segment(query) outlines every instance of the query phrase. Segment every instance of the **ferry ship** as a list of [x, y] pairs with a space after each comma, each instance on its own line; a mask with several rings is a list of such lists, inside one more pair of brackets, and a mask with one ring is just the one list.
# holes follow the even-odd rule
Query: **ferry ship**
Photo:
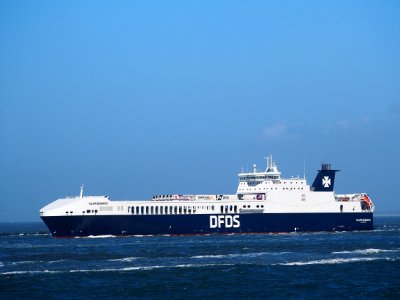
[[105, 235], [123, 236], [138, 235], [164, 235], [254, 233], [271, 233], [332, 231], [372, 230], [374, 205], [367, 193], [336, 194], [333, 189], [337, 170], [332, 169], [330, 164], [323, 164], [318, 172], [312, 185], [308, 185], [306, 179], [298, 177], [282, 178], [275, 162], [269, 155], [265, 171], [259, 171], [254, 164], [252, 172], [242, 172], [238, 174], [238, 186], [236, 194], [204, 195], [154, 195], [151, 200], [127, 201], [111, 201], [108, 196], [83, 196], [83, 185], [79, 196], [59, 199], [40, 209], [40, 216], [54, 237], [77, 237]]

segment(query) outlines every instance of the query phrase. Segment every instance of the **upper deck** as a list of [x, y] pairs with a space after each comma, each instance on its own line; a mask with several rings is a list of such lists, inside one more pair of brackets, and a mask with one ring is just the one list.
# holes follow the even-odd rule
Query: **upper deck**
[[265, 171], [261, 171], [257, 170], [256, 165], [253, 165], [253, 172], [243, 172], [238, 174], [239, 182], [237, 192], [237, 194], [244, 195], [242, 194], [264, 193], [275, 190], [305, 190], [310, 188], [307, 186], [306, 179], [297, 177], [285, 178], [281, 178], [281, 173], [278, 168], [275, 162], [273, 161], [272, 156], [267, 156], [267, 167]]
[[245, 173], [243, 172], [238, 174], [239, 180], [241, 182], [262, 182], [267, 180], [275, 182], [280, 182], [281, 178], [281, 173], [278, 169], [276, 164], [273, 160], [271, 155], [267, 157], [266, 156], [267, 162], [267, 167], [265, 171], [258, 171], [255, 164], [253, 166], [253, 172], [249, 172]]

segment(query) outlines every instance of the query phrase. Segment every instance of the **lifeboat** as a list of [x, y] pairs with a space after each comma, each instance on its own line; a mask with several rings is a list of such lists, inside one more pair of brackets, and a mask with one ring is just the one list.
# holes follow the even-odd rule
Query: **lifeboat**
[[364, 202], [368, 208], [368, 209], [372, 209], [373, 204], [372, 203], [372, 202], [368, 196], [367, 194], [363, 194], [361, 195], [362, 199], [362, 202]]

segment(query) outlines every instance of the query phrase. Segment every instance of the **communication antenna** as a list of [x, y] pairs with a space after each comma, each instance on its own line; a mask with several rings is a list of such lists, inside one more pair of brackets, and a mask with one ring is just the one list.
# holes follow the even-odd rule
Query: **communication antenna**
[[303, 161], [303, 165], [304, 171], [303, 179], [306, 179], [306, 161], [304, 157]]
[[84, 184], [82, 184], [80, 188], [80, 198], [82, 199], [83, 198], [83, 194]]

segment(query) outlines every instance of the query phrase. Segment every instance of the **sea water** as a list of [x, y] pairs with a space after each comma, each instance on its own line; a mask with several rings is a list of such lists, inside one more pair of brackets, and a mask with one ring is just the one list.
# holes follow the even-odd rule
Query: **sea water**
[[308, 299], [316, 297], [343, 298], [400, 298], [400, 217], [375, 217], [375, 230], [360, 232], [326, 232], [314, 233], [177, 236], [145, 236], [115, 237], [109, 236], [61, 239], [52, 237], [42, 223], [30, 223], [0, 224], [0, 299], [31, 298], [61, 299], [80, 298], [92, 299], [117, 298], [175, 299], [198, 298], [248, 299], [271, 298], [301, 298]]

